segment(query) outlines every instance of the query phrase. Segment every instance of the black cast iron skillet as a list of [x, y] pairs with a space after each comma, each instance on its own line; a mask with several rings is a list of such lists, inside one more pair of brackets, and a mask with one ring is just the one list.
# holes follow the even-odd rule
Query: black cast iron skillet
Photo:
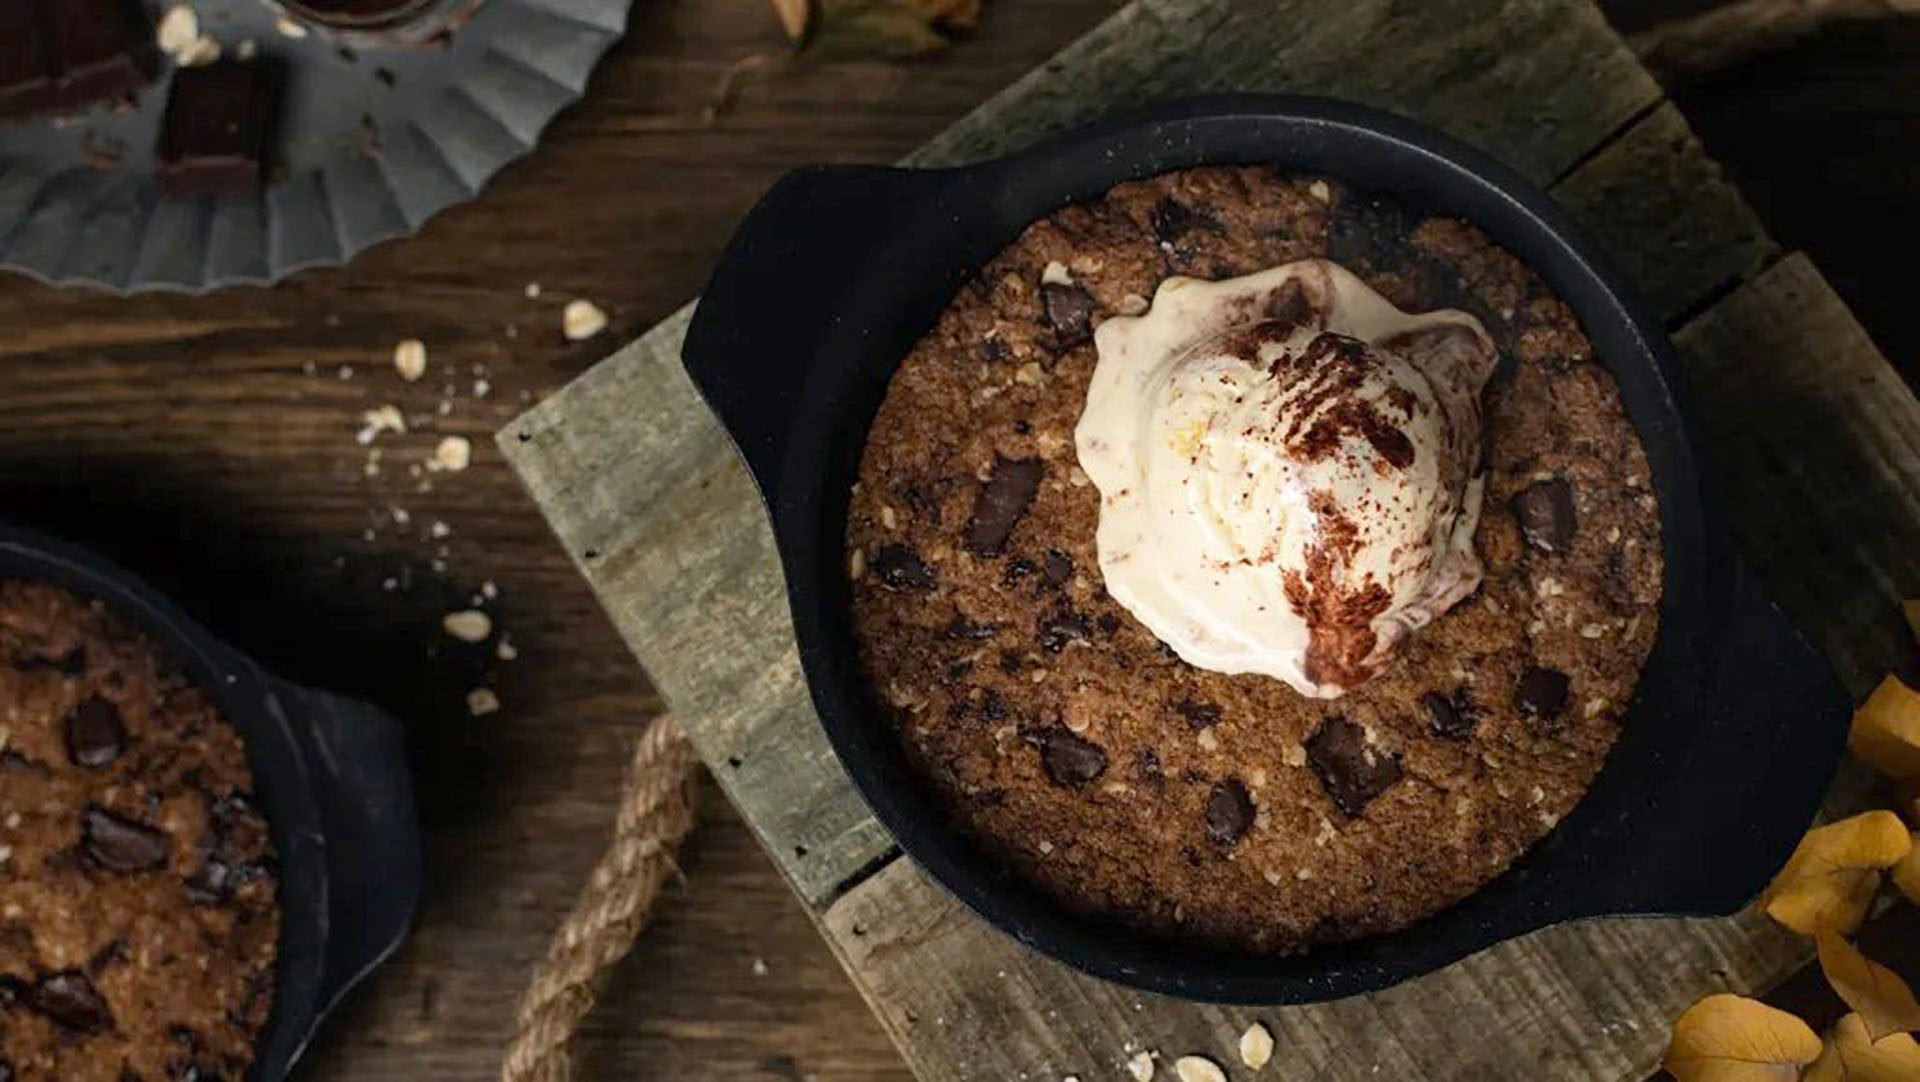
[[254, 799], [267, 819], [276, 849], [282, 922], [272, 1010], [258, 1042], [248, 1082], [280, 1082], [307, 1047], [318, 1026], [362, 978], [396, 949], [409, 929], [422, 886], [422, 860], [412, 787], [401, 726], [371, 706], [279, 680], [215, 639], [167, 600], [125, 571], [85, 550], [40, 534], [0, 524], [0, 577], [43, 581], [100, 601], [148, 634], [211, 696], [242, 738], [254, 778]]
[[[700, 303], [684, 346], [684, 366], [737, 442], [770, 508], [811, 695], [837, 753], [874, 813], [921, 868], [992, 924], [1033, 948], [1100, 977], [1168, 995], [1224, 1002], [1291, 1003], [1325, 1000], [1388, 986], [1538, 928], [1597, 915], [1733, 913], [1757, 893], [1809, 823], [1841, 749], [1848, 702], [1823, 661], [1742, 571], [1686, 428], [1670, 348], [1656, 322], [1544, 194], [1492, 158], [1403, 118], [1344, 102], [1300, 97], [1240, 96], [1174, 102], [1086, 127], [1000, 160], [952, 170], [827, 167], [797, 171], [779, 182], [742, 224]], [[906, 761], [889, 720], [875, 705], [856, 656], [843, 545], [849, 494], [864, 438], [892, 372], [966, 277], [1038, 217], [1125, 180], [1198, 164], [1254, 162], [1324, 175], [1472, 222], [1534, 269], [1575, 311], [1619, 389], [1647, 450], [1662, 508], [1667, 567], [1659, 638], [1617, 745], [1586, 797], [1543, 842], [1480, 892], [1405, 930], [1284, 958], [1201, 948], [1068, 913], [957, 834]]]

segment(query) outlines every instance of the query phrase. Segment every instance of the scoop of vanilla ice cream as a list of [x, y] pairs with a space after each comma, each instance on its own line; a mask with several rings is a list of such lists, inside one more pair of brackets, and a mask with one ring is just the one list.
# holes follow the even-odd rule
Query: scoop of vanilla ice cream
[[1079, 464], [1102, 494], [1096, 549], [1108, 592], [1185, 660], [1206, 670], [1273, 675], [1312, 697], [1337, 697], [1375, 675], [1404, 638], [1477, 589], [1483, 571], [1472, 544], [1480, 509], [1481, 393], [1496, 364], [1496, 348], [1479, 321], [1460, 311], [1405, 314], [1337, 263], [1309, 259], [1221, 283], [1174, 277], [1162, 284], [1146, 314], [1107, 320], [1095, 333], [1098, 361], [1075, 437]]

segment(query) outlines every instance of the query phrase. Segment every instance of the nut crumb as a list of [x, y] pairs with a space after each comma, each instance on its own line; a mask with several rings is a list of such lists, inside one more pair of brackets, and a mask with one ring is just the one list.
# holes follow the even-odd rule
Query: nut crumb
[[372, 410], [364, 411], [362, 415], [363, 426], [356, 435], [356, 441], [363, 446], [372, 444], [379, 435], [386, 432], [405, 434], [408, 430], [404, 415], [393, 405], [383, 405]]
[[495, 692], [487, 688], [475, 688], [468, 693], [466, 700], [470, 714], [475, 717], [480, 717], [495, 713], [502, 707]]
[[583, 299], [575, 299], [564, 306], [562, 322], [564, 335], [570, 341], [578, 342], [592, 338], [607, 328], [609, 320], [606, 312], [590, 301]]
[[1127, 1069], [1131, 1077], [1137, 1082], [1151, 1082], [1155, 1072], [1155, 1066], [1152, 1053], [1143, 1050], [1137, 1053], [1127, 1061]]
[[157, 23], [155, 43], [161, 51], [176, 59], [193, 48], [201, 37], [197, 15], [192, 6], [182, 3], [169, 7]]
[[417, 381], [425, 374], [427, 366], [427, 353], [425, 345], [420, 339], [409, 339], [401, 340], [395, 347], [393, 357], [394, 368], [403, 379], [409, 382]]
[[1329, 202], [1331, 197], [1331, 190], [1328, 184], [1323, 180], [1315, 179], [1308, 186], [1309, 195], [1318, 202], [1325, 203]]
[[442, 621], [443, 627], [447, 634], [461, 641], [472, 643], [482, 642], [490, 636], [492, 629], [492, 620], [485, 612], [470, 609], [447, 614]]
[[1176, 1075], [1180, 1082], [1226, 1082], [1226, 1076], [1222, 1068], [1212, 1060], [1204, 1056], [1196, 1055], [1187, 1055], [1176, 1060], [1174, 1066]]
[[428, 469], [433, 471], [460, 472], [468, 468], [471, 460], [471, 444], [465, 437], [449, 436], [442, 439], [436, 447], [433, 458], [428, 462]]
[[1271, 1031], [1263, 1023], [1255, 1022], [1249, 1026], [1239, 1038], [1238, 1047], [1241, 1060], [1248, 1067], [1256, 1071], [1260, 1070], [1270, 1061], [1274, 1048], [1274, 1041]]
[[1065, 286], [1074, 286], [1074, 281], [1067, 267], [1059, 261], [1049, 261], [1044, 268], [1041, 277], [1042, 284], [1049, 284]]

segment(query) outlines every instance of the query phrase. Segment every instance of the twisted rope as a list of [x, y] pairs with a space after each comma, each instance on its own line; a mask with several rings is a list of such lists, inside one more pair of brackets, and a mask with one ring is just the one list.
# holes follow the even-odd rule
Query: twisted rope
[[628, 953], [663, 883], [678, 870], [673, 860], [679, 844], [693, 825], [694, 754], [682, 731], [669, 716], [654, 720], [640, 739], [628, 767], [612, 840], [552, 941], [518, 1007], [516, 1033], [507, 1050], [501, 1074], [502, 1082], [567, 1082], [570, 1073], [567, 1043], [592, 1007], [605, 971]]

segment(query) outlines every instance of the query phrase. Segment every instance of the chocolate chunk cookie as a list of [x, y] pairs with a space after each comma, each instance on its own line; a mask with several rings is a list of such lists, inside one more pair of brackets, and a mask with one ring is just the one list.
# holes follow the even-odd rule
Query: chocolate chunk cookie
[[269, 1012], [279, 925], [273, 855], [267, 824], [247, 797], [252, 783], [243, 747], [209, 698], [146, 638], [107, 609], [43, 584], [0, 579], [0, 1082], [102, 1082], [243, 1079]]
[[[1325, 179], [1251, 166], [1189, 169], [1127, 183], [1035, 222], [965, 285], [897, 369], [867, 438], [847, 525], [856, 633], [869, 679], [889, 705], [910, 758], [965, 832], [1070, 907], [1158, 932], [1258, 951], [1288, 951], [1405, 926], [1478, 889], [1548, 831], [1582, 796], [1613, 743], [1659, 624], [1662, 535], [1647, 461], [1605, 366], [1595, 358], [1574, 314], [1525, 266], [1473, 229]], [[1107, 593], [1096, 542], [1101, 496], [1077, 466], [1075, 436], [1104, 321], [1142, 312], [1168, 276], [1232, 277], [1314, 256], [1335, 259], [1407, 312], [1459, 307], [1481, 320], [1504, 356], [1484, 401], [1485, 488], [1476, 546], [1487, 571], [1479, 592], [1416, 633], [1381, 675], [1339, 700], [1307, 700], [1272, 678], [1195, 670], [1164, 646]], [[1290, 327], [1313, 317], [1305, 297], [1281, 295], [1251, 317]]]

